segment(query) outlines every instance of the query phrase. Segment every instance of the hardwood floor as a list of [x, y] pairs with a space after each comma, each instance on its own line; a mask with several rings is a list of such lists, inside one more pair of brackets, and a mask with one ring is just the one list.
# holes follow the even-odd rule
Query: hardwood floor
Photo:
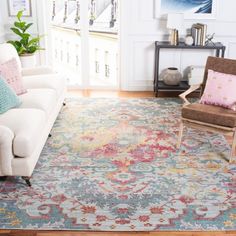
[[[86, 232], [64, 231], [38, 231], [6, 230], [0, 230], [0, 236], [236, 236], [236, 231], [208, 232], [192, 232], [194, 231], [188, 232]], [[154, 92], [125, 92], [109, 91], [77, 90], [69, 90], [68, 93], [68, 97], [92, 97], [90, 98], [99, 97], [108, 97], [114, 98], [116, 97], [127, 98], [154, 97]], [[161, 93], [159, 97], [175, 97], [179, 94], [175, 93]], [[229, 137], [226, 137], [229, 142], [233, 140]]]
[[[92, 97], [90, 98], [99, 97], [109, 97], [113, 98], [117, 97], [124, 98], [131, 98], [150, 97], [155, 97], [155, 94], [152, 92], [126, 92], [116, 91], [98, 90], [74, 90], [72, 89], [68, 91], [68, 97]], [[160, 92], [159, 95], [159, 97], [177, 97], [179, 93], [175, 92]]]
[[236, 231], [232, 232], [180, 232], [113, 232], [84, 232], [54, 231], [4, 231], [0, 231], [0, 236], [234, 236], [236, 235]]

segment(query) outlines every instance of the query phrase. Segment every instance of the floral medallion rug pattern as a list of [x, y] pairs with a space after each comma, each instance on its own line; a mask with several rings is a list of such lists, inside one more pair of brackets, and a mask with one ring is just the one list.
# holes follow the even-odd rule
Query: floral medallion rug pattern
[[52, 137], [48, 139], [32, 177], [32, 188], [27, 187], [21, 178], [10, 177], [4, 182], [0, 182], [0, 228], [53, 229], [120, 231], [199, 230], [236, 230], [236, 165], [227, 163], [229, 146], [221, 135], [200, 132], [195, 130], [189, 130], [185, 132], [183, 144], [179, 151], [175, 147], [177, 138], [181, 104], [179, 99], [112, 99], [94, 98], [68, 99], [67, 106], [63, 108], [52, 130]]

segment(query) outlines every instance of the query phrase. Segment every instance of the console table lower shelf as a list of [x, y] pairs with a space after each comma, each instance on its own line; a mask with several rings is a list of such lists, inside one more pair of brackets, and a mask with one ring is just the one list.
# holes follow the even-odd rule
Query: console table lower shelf
[[[188, 81], [181, 81], [179, 85], [167, 85], [162, 81], [158, 81], [158, 91], [175, 91], [179, 92], [177, 91], [181, 92], [186, 90], [189, 89], [190, 85], [189, 87]], [[157, 94], [157, 91], [156, 92]]]
[[179, 85], [174, 86], [170, 85], [166, 85], [163, 81], [158, 81], [158, 91], [155, 92], [156, 97], [158, 96], [158, 92], [162, 91], [167, 92], [185, 92], [187, 96], [188, 95], [188, 91], [193, 87], [196, 88], [194, 87], [198, 86], [199, 89], [194, 89], [195, 92], [200, 93], [200, 85], [198, 85], [190, 86], [188, 83], [188, 81], [181, 81]]

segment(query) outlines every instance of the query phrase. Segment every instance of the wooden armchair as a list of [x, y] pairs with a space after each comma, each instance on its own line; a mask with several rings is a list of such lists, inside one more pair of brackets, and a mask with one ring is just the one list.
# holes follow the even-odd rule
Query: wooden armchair
[[[225, 135], [232, 135], [233, 137], [232, 147], [230, 157], [230, 163], [233, 159], [236, 146], [236, 111], [216, 106], [197, 103], [192, 104], [188, 104], [183, 106], [182, 110], [182, 114], [179, 135], [177, 147], [179, 148], [181, 144], [184, 127], [196, 128], [204, 131], [217, 132], [221, 133]], [[212, 57], [208, 57], [205, 70], [203, 82], [201, 86], [201, 95], [203, 94], [205, 87], [208, 75], [208, 69], [223, 73], [236, 75], [236, 60], [227, 59], [223, 58]], [[187, 100], [182, 94], [181, 98], [185, 101]], [[235, 90], [236, 93], [236, 87]]]

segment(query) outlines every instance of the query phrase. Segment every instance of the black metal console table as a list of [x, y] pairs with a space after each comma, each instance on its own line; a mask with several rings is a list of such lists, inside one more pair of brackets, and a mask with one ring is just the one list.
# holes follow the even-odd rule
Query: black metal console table
[[221, 43], [216, 43], [204, 46], [191, 46], [187, 45], [184, 43], [180, 43], [177, 45], [172, 45], [171, 46], [169, 42], [164, 42], [156, 41], [155, 44], [155, 62], [154, 81], [154, 91], [156, 96], [158, 95], [158, 91], [174, 91], [181, 92], [186, 90], [190, 87], [189, 86], [187, 81], [181, 81], [179, 85], [175, 86], [165, 85], [164, 82], [159, 80], [159, 67], [160, 49], [164, 48], [165, 49], [194, 49], [192, 50], [201, 49], [211, 49], [216, 51], [215, 57], [224, 57], [226, 47]]

